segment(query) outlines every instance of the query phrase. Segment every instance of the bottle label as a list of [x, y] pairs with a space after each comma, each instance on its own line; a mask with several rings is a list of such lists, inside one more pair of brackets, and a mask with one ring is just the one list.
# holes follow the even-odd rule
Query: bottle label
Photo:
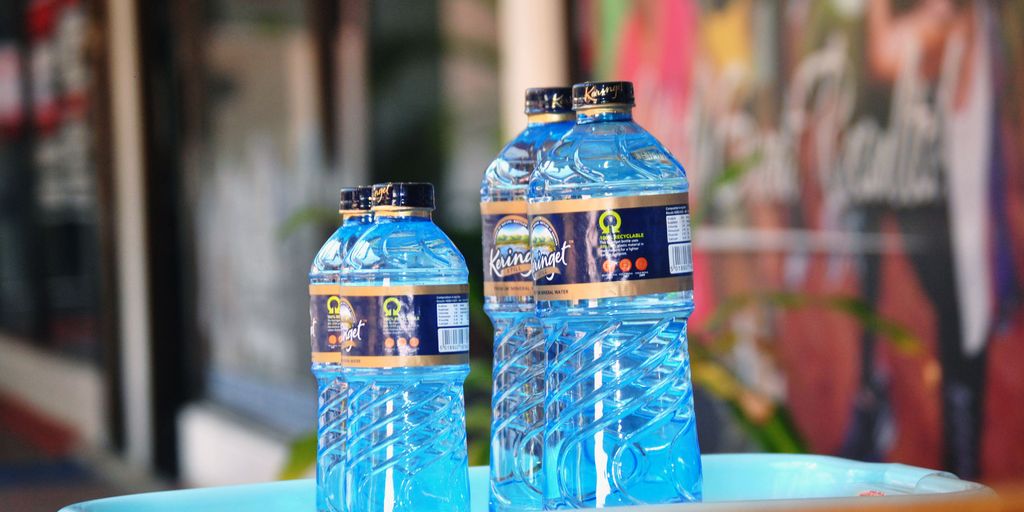
[[342, 326], [340, 317], [337, 312], [339, 298], [338, 291], [338, 286], [333, 284], [312, 284], [309, 289], [310, 297], [310, 331], [312, 350], [314, 356], [312, 360], [317, 361], [317, 352], [336, 352], [340, 350], [339, 340]]
[[665, 293], [693, 289], [692, 246], [687, 192], [655, 195], [565, 200], [530, 204], [531, 237], [533, 257], [534, 292], [537, 300], [577, 300]]
[[325, 298], [318, 300], [312, 328], [315, 334], [318, 324], [327, 325], [326, 336], [314, 337], [313, 361], [339, 364], [350, 367], [405, 367], [462, 364], [469, 362], [469, 310], [467, 285], [342, 286], [334, 285], [310, 285], [310, 295]]
[[503, 201], [499, 202], [481, 202], [481, 211], [483, 222], [484, 290], [485, 295], [495, 297], [518, 296], [516, 297], [532, 296], [531, 257], [529, 242], [530, 233], [525, 201]]

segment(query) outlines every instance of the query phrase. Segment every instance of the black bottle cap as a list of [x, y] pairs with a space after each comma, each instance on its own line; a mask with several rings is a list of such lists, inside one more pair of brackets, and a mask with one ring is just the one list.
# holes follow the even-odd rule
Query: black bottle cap
[[613, 82], [586, 82], [574, 85], [572, 89], [572, 101], [574, 109], [579, 109], [604, 105], [634, 105], [634, 98], [633, 83], [625, 81], [617, 81]]
[[525, 112], [527, 115], [548, 113], [572, 113], [572, 108], [571, 97], [572, 95], [570, 87], [544, 87], [540, 88], [530, 88], [526, 90], [525, 97]]
[[340, 189], [340, 193], [339, 210], [369, 210], [371, 206], [371, 200], [372, 188], [368, 186], [362, 186], [358, 187], [348, 187]]
[[433, 184], [427, 183], [396, 182], [392, 183], [374, 184], [372, 195], [372, 203], [374, 207], [387, 206], [417, 208], [435, 208]]

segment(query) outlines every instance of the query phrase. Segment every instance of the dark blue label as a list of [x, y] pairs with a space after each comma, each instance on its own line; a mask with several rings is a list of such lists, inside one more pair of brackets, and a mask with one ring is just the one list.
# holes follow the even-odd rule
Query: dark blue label
[[653, 294], [692, 289], [692, 250], [687, 193], [644, 196], [617, 197], [558, 201], [530, 204], [531, 240], [533, 255], [534, 291], [538, 300], [573, 300]]
[[484, 293], [488, 296], [532, 296], [532, 279], [529, 223], [527, 218], [525, 201], [481, 202], [483, 225]]
[[338, 313], [340, 298], [337, 293], [337, 285], [325, 284], [315, 284], [310, 286], [310, 325], [311, 347], [316, 361], [316, 352], [328, 352], [340, 350], [339, 340], [342, 327], [341, 319]]
[[[313, 360], [321, 362], [333, 362], [352, 367], [398, 367], [464, 363], [468, 361], [469, 339], [469, 309], [466, 285], [439, 285], [435, 286], [346, 287], [334, 286], [324, 298], [318, 298], [313, 301], [319, 305], [317, 318], [327, 327], [325, 336], [314, 336]], [[314, 320], [313, 331], [318, 326]]]

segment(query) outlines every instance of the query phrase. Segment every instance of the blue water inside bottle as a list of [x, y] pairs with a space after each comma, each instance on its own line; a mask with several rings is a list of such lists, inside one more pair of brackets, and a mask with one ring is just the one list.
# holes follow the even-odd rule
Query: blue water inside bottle
[[[492, 512], [511, 510], [541, 510], [543, 506], [542, 472], [544, 411], [544, 340], [535, 313], [532, 292], [532, 279], [528, 264], [524, 272], [514, 271], [520, 255], [529, 259], [529, 244], [525, 202], [528, 183], [539, 157], [576, 123], [570, 111], [562, 115], [543, 113], [529, 116], [527, 127], [505, 146], [486, 171], [481, 186], [481, 206], [484, 222], [485, 310], [494, 327], [492, 418], [490, 453], [490, 508]], [[563, 92], [568, 101], [568, 88]]]
[[[644, 203], [636, 197], [681, 197], [690, 188], [682, 165], [649, 133], [632, 120], [630, 106], [618, 104], [599, 108], [577, 109], [578, 124], [553, 148], [530, 180], [529, 198], [535, 271], [538, 315], [544, 331], [547, 355], [545, 458], [545, 509], [557, 509], [700, 501], [702, 478], [694, 414], [686, 331], [687, 321], [694, 308], [692, 286], [665, 289], [661, 283], [692, 279], [692, 260], [688, 260], [690, 274], [683, 273], [682, 250], [690, 257], [688, 206], [662, 207], [661, 212], [687, 213], [667, 219], [650, 215], [651, 210], [625, 208]], [[616, 296], [560, 300], [541, 294], [541, 286], [589, 265], [603, 269], [610, 285], [627, 270], [639, 274], [661, 268], [674, 274], [663, 279], [624, 281]], [[686, 239], [658, 257], [622, 258], [603, 268], [601, 259], [563, 261], [583, 240], [583, 235], [605, 232], [622, 237], [623, 244], [668, 237], [660, 247]], [[580, 217], [534, 216], [545, 203], [569, 200], [611, 201], [624, 207], [593, 212], [593, 226], [581, 226]], [[637, 233], [621, 233], [630, 218], [650, 218], [653, 228]], [[538, 234], [538, 229], [562, 234], [550, 250], [539, 246], [548, 239]], [[579, 287], [583, 296], [606, 284]], [[545, 275], [542, 268], [550, 262], [556, 271]], [[636, 295], [620, 292], [635, 285]], [[563, 293], [556, 286], [551, 293]]]
[[429, 216], [433, 205], [431, 187], [429, 207], [411, 207], [377, 203], [378, 197], [405, 198], [397, 183], [394, 188], [375, 187], [375, 226], [365, 233], [345, 258], [349, 270], [341, 276], [341, 294], [350, 302], [354, 317], [352, 343], [346, 349], [343, 372], [349, 387], [345, 495], [349, 511], [417, 512], [468, 511], [469, 490], [463, 383], [468, 375], [468, 272], [463, 256]]
[[[344, 466], [343, 461], [346, 433], [346, 398], [347, 385], [342, 377], [338, 363], [329, 361], [318, 361], [315, 356], [311, 368], [318, 385], [318, 413], [316, 482], [317, 512], [338, 512], [344, 510], [341, 492], [341, 470]], [[372, 224], [372, 216], [369, 211], [346, 210], [342, 212], [342, 223], [318, 251], [312, 262], [309, 274], [311, 291], [318, 285], [333, 286], [337, 284], [344, 256], [354, 243]], [[311, 338], [314, 355], [318, 352], [318, 339], [332, 335], [317, 320], [320, 316], [317, 309], [324, 306], [317, 301], [317, 296], [311, 295]]]

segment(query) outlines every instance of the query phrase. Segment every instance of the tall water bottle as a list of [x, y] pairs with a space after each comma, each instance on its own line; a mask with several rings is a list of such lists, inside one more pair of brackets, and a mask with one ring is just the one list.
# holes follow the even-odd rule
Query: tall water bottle
[[316, 499], [318, 512], [338, 512], [344, 510], [340, 483], [346, 433], [346, 384], [340, 372], [341, 352], [344, 333], [343, 320], [339, 314], [342, 298], [338, 294], [338, 276], [342, 270], [343, 257], [354, 243], [373, 224], [370, 209], [370, 187], [341, 188], [339, 208], [342, 223], [318, 251], [311, 265], [309, 279], [312, 358], [312, 370], [318, 385], [318, 435], [316, 477]]
[[345, 461], [344, 494], [350, 512], [447, 512], [468, 510], [469, 491], [463, 384], [469, 372], [469, 334], [468, 271], [463, 257], [446, 235], [430, 220], [434, 205], [433, 186], [425, 183], [392, 183], [373, 186], [374, 225], [356, 243], [345, 257], [345, 271], [340, 277], [343, 316], [348, 327], [342, 349], [341, 366], [348, 387], [348, 436]]
[[528, 197], [537, 310], [546, 338], [547, 357], [545, 453], [545, 508], [554, 509], [700, 501], [702, 480], [693, 404], [685, 325], [694, 307], [687, 178], [683, 167], [655, 138], [632, 120], [633, 88], [630, 82], [578, 83], [571, 91], [578, 124], [555, 145], [531, 178]]
[[571, 89], [563, 88], [534, 88], [526, 90], [527, 127], [505, 146], [486, 171], [481, 186], [481, 211], [483, 223], [484, 287], [484, 307], [494, 326], [494, 352], [489, 502], [491, 512], [511, 510], [543, 510], [543, 496], [541, 464], [543, 451], [544, 341], [534, 312], [526, 199], [526, 193], [530, 177], [541, 155], [576, 123], [571, 106]]

